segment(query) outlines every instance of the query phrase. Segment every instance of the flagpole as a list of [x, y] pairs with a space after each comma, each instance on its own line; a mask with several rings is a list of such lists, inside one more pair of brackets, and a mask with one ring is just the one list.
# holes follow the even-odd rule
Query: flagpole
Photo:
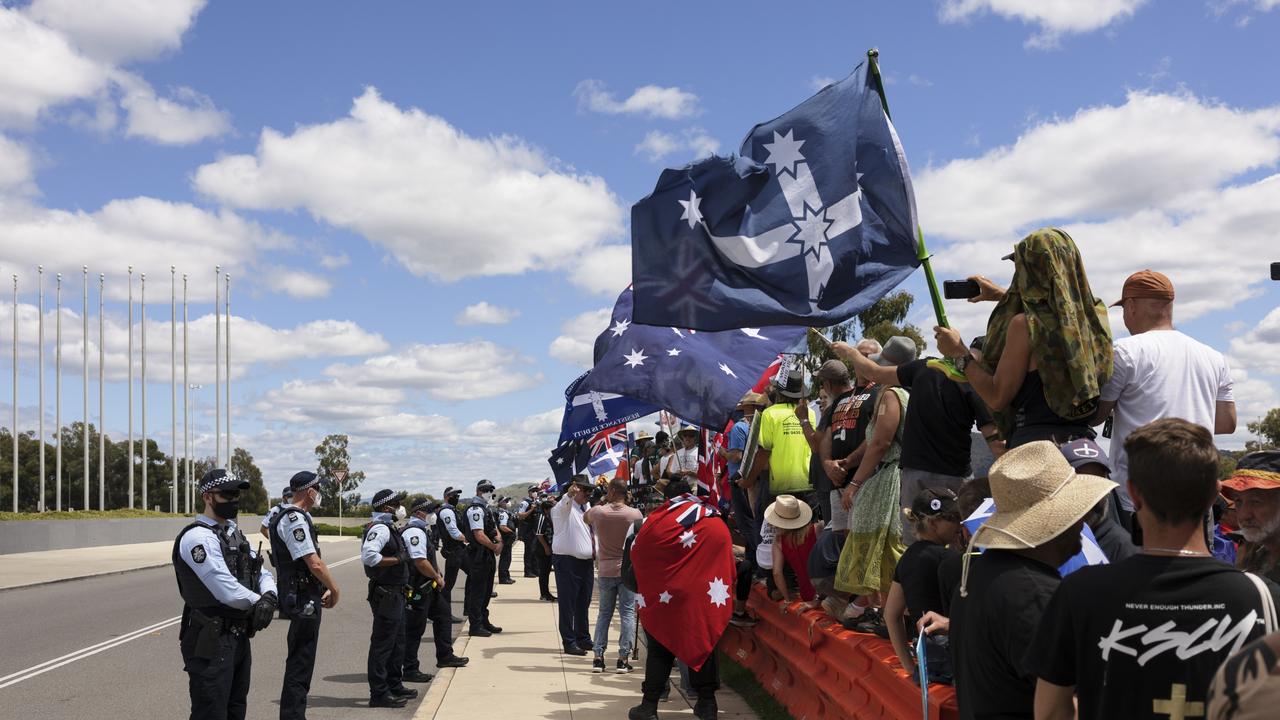
[[43, 321], [44, 311], [43, 266], [38, 265], [39, 301], [38, 337], [39, 343], [38, 394], [39, 398], [38, 407], [39, 468], [40, 478], [39, 482], [40, 492], [37, 508], [39, 512], [45, 512], [47, 507], [46, 494], [46, 455], [45, 451], [46, 439], [44, 435], [44, 377], [45, 365], [44, 326]]
[[230, 274], [226, 274], [224, 299], [225, 305], [225, 341], [224, 348], [225, 354], [224, 363], [226, 374], [225, 383], [226, 429], [226, 466], [230, 468], [233, 450], [232, 446], [231, 423], [231, 377], [230, 354], [230, 331], [231, 325], [230, 302], [230, 292], [231, 278]]
[[12, 428], [13, 452], [13, 512], [17, 513], [19, 509], [19, 478], [18, 401], [18, 309], [17, 305], [18, 287], [18, 275], [13, 273], [13, 424]]
[[134, 375], [133, 370], [133, 286], [132, 282], [133, 268], [131, 264], [128, 268], [129, 281], [128, 298], [128, 461], [127, 466], [128, 488], [128, 507], [131, 509], [135, 507], [134, 474], [134, 466], [136, 461], [133, 432], [133, 401], [134, 397], [133, 384]]
[[90, 507], [89, 464], [89, 381], [88, 354], [88, 284], [87, 265], [83, 265], [82, 270], [82, 371], [83, 385], [82, 389], [83, 405], [83, 509], [87, 511]]
[[188, 377], [189, 364], [188, 359], [189, 346], [188, 325], [188, 276], [184, 272], [183, 311], [184, 324], [183, 331], [183, 405], [184, 418], [183, 427], [183, 463], [186, 476], [185, 503], [185, 514], [191, 514], [191, 482], [190, 457], [189, 416], [188, 412], [190, 392]]
[[[925, 278], [938, 324], [943, 327], [949, 327], [942, 296], [939, 291], [935, 275], [931, 265], [931, 256], [926, 248], [922, 230], [918, 225], [916, 229], [917, 241], [917, 257], [925, 274]], [[891, 116], [878, 63], [878, 49], [872, 48], [867, 51], [869, 70], [875, 83], [886, 116], [891, 120]]]
[[105, 400], [105, 341], [104, 296], [105, 274], [100, 272], [99, 313], [99, 464], [98, 483], [99, 509], [106, 511], [105, 498]]
[[141, 350], [141, 418], [142, 452], [141, 491], [141, 506], [144, 511], [148, 508], [148, 468], [149, 460], [147, 430], [147, 359], [146, 336], [147, 323], [145, 299], [145, 280], [146, 276], [145, 272], [140, 274]]
[[215, 303], [214, 307], [215, 323], [215, 441], [214, 467], [221, 467], [221, 340], [222, 336], [221, 323], [221, 316], [219, 311], [220, 299], [221, 270], [219, 265], [215, 265]]
[[55, 510], [60, 512], [62, 508], [62, 491], [61, 487], [62, 475], [61, 422], [61, 376], [60, 372], [61, 362], [62, 337], [61, 326], [61, 296], [62, 274], [57, 272], [56, 299], [56, 339], [55, 362]]
[[176, 267], [171, 264], [171, 414], [171, 441], [172, 453], [171, 496], [170, 513], [178, 513], [178, 492], [179, 491], [177, 425], [176, 344]]

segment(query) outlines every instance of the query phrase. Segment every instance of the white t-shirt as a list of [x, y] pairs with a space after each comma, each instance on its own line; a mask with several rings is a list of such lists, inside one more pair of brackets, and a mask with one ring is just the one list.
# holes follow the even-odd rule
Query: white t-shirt
[[1137, 428], [1158, 419], [1176, 417], [1204, 426], [1212, 432], [1215, 426], [1216, 402], [1234, 402], [1232, 377], [1225, 357], [1217, 351], [1176, 330], [1156, 330], [1117, 340], [1114, 344], [1114, 368], [1112, 377], [1100, 393], [1102, 401], [1116, 401], [1111, 439], [1112, 479], [1118, 482], [1127, 503], [1127, 456], [1124, 450], [1124, 440]]
[[771, 570], [773, 566], [773, 542], [775, 534], [775, 527], [766, 521], [762, 521], [761, 530], [761, 539], [756, 551], [756, 565], [762, 569]]
[[685, 471], [694, 472], [698, 471], [699, 459], [699, 454], [697, 446], [690, 448], [683, 448], [677, 449], [673, 456], [675, 459], [675, 463], [671, 468], [673, 472]]

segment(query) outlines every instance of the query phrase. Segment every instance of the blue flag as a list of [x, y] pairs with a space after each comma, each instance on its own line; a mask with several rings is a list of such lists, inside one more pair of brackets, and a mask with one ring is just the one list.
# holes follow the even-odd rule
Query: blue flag
[[659, 407], [614, 393], [582, 389], [583, 382], [589, 373], [585, 373], [573, 381], [565, 390], [566, 402], [559, 442], [563, 443], [576, 439], [585, 439], [605, 429], [624, 424], [659, 411]]
[[706, 427], [719, 428], [725, 424], [739, 401], [779, 353], [804, 351], [807, 329], [802, 327], [749, 327], [721, 332], [702, 332], [670, 327], [658, 327], [632, 324], [632, 291], [628, 288], [620, 295], [613, 311], [611, 325], [595, 341], [595, 366], [581, 381], [578, 392], [595, 391], [615, 393], [670, 410], [681, 418]]
[[563, 489], [571, 480], [574, 474], [580, 470], [586, 468], [590, 459], [590, 447], [585, 439], [562, 443], [552, 451], [548, 461], [552, 471], [557, 489]]
[[632, 207], [633, 280], [637, 323], [717, 331], [746, 326], [785, 325], [830, 326], [860, 313], [906, 278], [917, 265], [917, 216], [905, 155], [864, 62], [848, 78], [828, 86], [783, 116], [752, 128], [736, 157], [713, 157], [662, 173], [653, 193]]

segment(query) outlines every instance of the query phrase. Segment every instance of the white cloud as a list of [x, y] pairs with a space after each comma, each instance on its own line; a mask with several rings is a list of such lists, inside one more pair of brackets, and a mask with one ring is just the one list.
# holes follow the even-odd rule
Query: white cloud
[[627, 99], [619, 101], [600, 80], [588, 79], [582, 81], [575, 87], [574, 94], [582, 109], [605, 114], [637, 114], [657, 118], [677, 120], [701, 114], [698, 95], [678, 88], [649, 85], [638, 87]]
[[838, 81], [838, 78], [824, 75], [815, 75], [810, 80], [810, 86], [815, 92], [824, 88], [829, 85]]
[[80, 55], [63, 35], [29, 18], [18, 10], [0, 7], [0, 124], [31, 125], [44, 109], [66, 101], [91, 96], [100, 91], [107, 83], [108, 72], [106, 68]]
[[471, 138], [442, 119], [417, 109], [401, 110], [370, 88], [354, 101], [350, 116], [329, 123], [298, 127], [290, 136], [265, 128], [255, 155], [232, 155], [201, 167], [194, 176], [197, 190], [231, 205], [255, 209], [306, 209], [322, 221], [357, 232], [387, 249], [412, 273], [452, 280], [472, 276], [518, 274], [528, 270], [571, 267], [578, 253], [622, 232], [622, 207], [601, 178], [561, 171], [554, 160], [514, 136]]
[[31, 154], [27, 147], [0, 134], [0, 191], [27, 193], [31, 192], [33, 188], [32, 182], [34, 174], [34, 162]]
[[719, 148], [719, 141], [712, 137], [702, 128], [692, 127], [677, 133], [656, 130], [650, 131], [634, 149], [635, 154], [645, 154], [651, 162], [657, 162], [672, 154], [681, 153], [691, 155], [690, 160], [715, 154]]
[[113, 63], [149, 58], [180, 47], [183, 34], [193, 25], [196, 17], [206, 4], [206, 0], [100, 0], [86, 2], [82, 0], [34, 0], [26, 11], [32, 18], [63, 33], [90, 57]]
[[499, 346], [489, 341], [478, 340], [468, 342], [433, 344], [415, 344], [394, 353], [369, 358], [359, 365], [334, 365], [325, 370], [325, 374], [351, 384], [373, 387], [408, 388], [424, 390], [428, 396], [438, 400], [457, 401], [493, 397], [529, 388], [542, 382], [542, 376], [529, 374], [519, 368], [532, 362], [511, 349]]
[[588, 251], [582, 255], [574, 271], [569, 278], [576, 286], [593, 293], [615, 297], [631, 282], [631, 249], [629, 245], [604, 245]]
[[590, 368], [593, 364], [594, 343], [597, 336], [611, 323], [611, 308], [603, 308], [582, 313], [564, 322], [561, 328], [561, 334], [552, 341], [547, 352], [555, 359], [584, 368]]
[[339, 253], [335, 254], [325, 254], [320, 256], [319, 263], [323, 268], [330, 270], [334, 270], [342, 268], [349, 264], [350, 260], [348, 256], [344, 253]]
[[1147, 0], [944, 0], [939, 12], [942, 22], [961, 22], [989, 11], [1007, 19], [1015, 19], [1039, 26], [1039, 32], [1027, 39], [1025, 46], [1038, 49], [1056, 48], [1062, 35], [1089, 33], [1131, 17]]
[[176, 87], [172, 98], [159, 97], [149, 85], [134, 76], [122, 75], [123, 94], [120, 102], [126, 113], [125, 135], [132, 137], [139, 137], [164, 145], [187, 145], [226, 134], [232, 128], [227, 112], [217, 109], [209, 98], [187, 87]]
[[281, 388], [267, 391], [261, 400], [254, 404], [254, 409], [263, 414], [266, 419], [302, 423], [346, 422], [378, 418], [388, 413], [405, 398], [403, 392], [394, 388], [361, 387], [336, 379], [322, 381], [292, 380], [285, 382]]
[[272, 288], [296, 299], [313, 299], [327, 296], [331, 290], [331, 283], [326, 279], [308, 272], [284, 267], [266, 268], [263, 278]]
[[1247, 367], [1263, 373], [1280, 376], [1280, 308], [1274, 308], [1254, 328], [1231, 340], [1229, 353], [1233, 360], [1237, 361]]
[[520, 310], [493, 305], [485, 301], [466, 306], [455, 318], [456, 324], [465, 326], [481, 324], [502, 325], [510, 322], [520, 314]]

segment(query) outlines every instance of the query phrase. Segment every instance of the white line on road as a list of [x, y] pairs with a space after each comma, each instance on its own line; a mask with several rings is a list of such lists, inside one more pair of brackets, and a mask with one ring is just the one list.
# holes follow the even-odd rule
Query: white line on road
[[[180, 622], [181, 615], [153, 624], [41, 663], [0, 678], [0, 690], [45, 673], [118, 646], [152, 633], [159, 632]], [[330, 569], [360, 559], [359, 555], [330, 564]]]

